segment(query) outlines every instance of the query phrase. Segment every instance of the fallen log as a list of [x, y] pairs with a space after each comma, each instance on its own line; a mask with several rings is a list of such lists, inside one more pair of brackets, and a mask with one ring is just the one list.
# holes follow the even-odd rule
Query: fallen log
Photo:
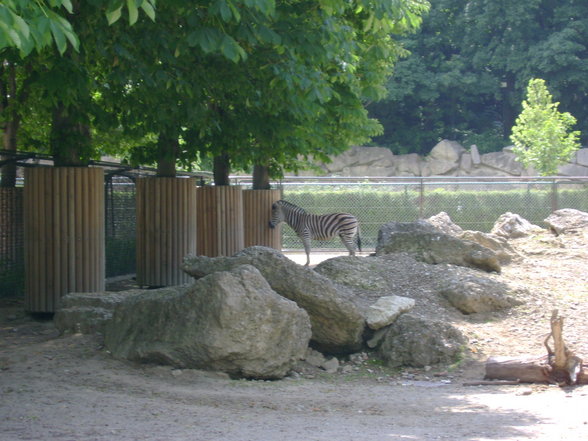
[[[547, 355], [542, 356], [510, 357], [492, 357], [488, 359], [485, 366], [486, 370], [485, 380], [494, 380], [517, 381], [521, 383], [540, 383], [557, 384], [561, 386], [588, 384], [588, 365], [582, 363], [582, 359], [573, 354], [566, 346], [563, 339], [563, 317], [558, 317], [558, 310], [553, 310], [551, 320], [551, 332], [544, 343], [547, 349]], [[549, 345], [550, 337], [554, 342], [554, 350]]]

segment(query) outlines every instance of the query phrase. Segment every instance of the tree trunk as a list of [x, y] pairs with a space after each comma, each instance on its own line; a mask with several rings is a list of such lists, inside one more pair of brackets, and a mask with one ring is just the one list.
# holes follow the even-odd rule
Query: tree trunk
[[179, 141], [177, 136], [173, 136], [161, 133], [158, 139], [158, 151], [157, 174], [158, 177], [167, 177], [172, 178], [176, 177], [176, 162], [179, 150]]
[[87, 166], [89, 162], [91, 154], [91, 140], [89, 119], [87, 114], [79, 109], [60, 103], [53, 109], [50, 139], [51, 151], [54, 157], [54, 164], [56, 167], [63, 166]]
[[271, 189], [270, 184], [269, 170], [267, 166], [256, 164], [253, 169], [253, 190], [267, 190]]
[[[4, 127], [3, 144], [3, 149], [16, 154], [17, 148], [17, 133], [20, 122], [20, 118], [13, 116], [13, 120], [7, 121]], [[12, 188], [16, 186], [17, 167], [15, 162], [10, 162], [0, 167], [0, 187], [5, 188]], [[0, 156], [0, 160], [12, 159], [8, 156]]]
[[215, 156], [213, 162], [213, 166], [214, 184], [217, 186], [223, 186], [230, 185], [230, 181], [229, 177], [230, 171], [230, 158], [228, 154], [222, 152], [222, 154]]
[[[17, 136], [20, 125], [21, 119], [19, 112], [15, 109], [14, 102], [21, 103], [26, 99], [28, 92], [25, 82], [18, 91], [16, 76], [16, 68], [14, 63], [6, 62], [0, 68], [1, 77], [0, 82], [1, 98], [0, 113], [6, 112], [8, 116], [7, 120], [2, 124], [3, 136], [3, 149], [16, 154], [17, 148]], [[7, 188], [11, 188], [16, 186], [16, 176], [17, 168], [15, 162], [10, 162], [0, 168], [0, 187]], [[5, 159], [11, 159], [7, 156], [0, 156], [0, 160]]]

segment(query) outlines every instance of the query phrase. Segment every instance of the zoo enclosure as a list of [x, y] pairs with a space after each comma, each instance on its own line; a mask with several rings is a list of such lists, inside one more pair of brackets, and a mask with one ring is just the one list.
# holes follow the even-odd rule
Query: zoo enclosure
[[[588, 212], [588, 177], [514, 178], [326, 178], [290, 177], [273, 185], [282, 190], [283, 198], [304, 208], [311, 213], [349, 212], [357, 216], [360, 221], [363, 250], [370, 250], [375, 247], [380, 226], [390, 221], [409, 222], [446, 212], [455, 223], [464, 229], [488, 232], [502, 213], [513, 212], [535, 224], [545, 227], [544, 220], [552, 212], [561, 208], [573, 208]], [[106, 276], [110, 278], [136, 272], [136, 244], [135, 177], [146, 172], [138, 170], [110, 170], [105, 173]], [[24, 262], [23, 258], [24, 240], [22, 232], [22, 187], [27, 184], [21, 180], [17, 189], [0, 189], [0, 297], [13, 297], [22, 295], [24, 288]], [[302, 250], [302, 242], [289, 227], [283, 226], [282, 240], [283, 250]], [[313, 243], [313, 249], [345, 250], [338, 238], [331, 241]], [[249, 177], [233, 177], [232, 183], [248, 188], [251, 181]]]
[[[452, 220], [463, 229], [489, 232], [500, 215], [509, 212], [517, 214], [534, 224], [545, 227], [545, 220], [553, 211], [563, 208], [572, 208], [588, 212], [588, 177], [515, 178], [493, 177], [471, 177], [465, 178], [451, 177], [337, 178], [304, 178], [287, 178], [280, 183], [283, 193], [283, 198], [315, 214], [325, 214], [335, 212], [348, 212], [356, 216], [360, 223], [363, 249], [370, 250], [375, 248], [380, 226], [391, 221], [408, 222], [430, 217], [445, 211]], [[283, 249], [302, 249], [301, 241], [288, 226], [283, 231]], [[313, 244], [313, 248], [345, 250], [339, 239], [326, 242]]]

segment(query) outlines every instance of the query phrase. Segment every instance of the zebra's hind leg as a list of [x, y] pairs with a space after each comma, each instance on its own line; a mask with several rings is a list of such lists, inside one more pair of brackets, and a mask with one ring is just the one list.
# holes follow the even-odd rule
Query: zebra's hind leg
[[340, 236], [342, 242], [349, 252], [350, 257], [351, 256], [355, 256], [355, 249], [354, 238], [345, 237], [340, 235]]

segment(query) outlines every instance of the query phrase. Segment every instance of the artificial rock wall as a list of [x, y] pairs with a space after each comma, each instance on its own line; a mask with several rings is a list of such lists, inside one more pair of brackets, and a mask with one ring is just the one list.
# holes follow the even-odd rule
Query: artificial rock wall
[[[465, 176], [504, 176], [511, 177], [538, 176], [537, 172], [531, 168], [524, 168], [516, 159], [511, 147], [506, 147], [500, 152], [495, 152], [480, 154], [475, 144], [468, 150], [456, 141], [442, 140], [432, 150], [428, 156], [424, 157], [417, 154], [394, 155], [389, 149], [380, 147], [353, 147], [341, 155], [332, 157], [332, 162], [328, 164], [318, 164], [324, 171], [324, 175], [335, 176], [372, 176], [386, 177], [403, 176], [407, 177], [416, 176]], [[559, 176], [588, 176], [588, 148], [584, 148], [577, 151], [570, 162], [559, 167]], [[306, 175], [315, 175], [316, 171], [302, 173]]]

